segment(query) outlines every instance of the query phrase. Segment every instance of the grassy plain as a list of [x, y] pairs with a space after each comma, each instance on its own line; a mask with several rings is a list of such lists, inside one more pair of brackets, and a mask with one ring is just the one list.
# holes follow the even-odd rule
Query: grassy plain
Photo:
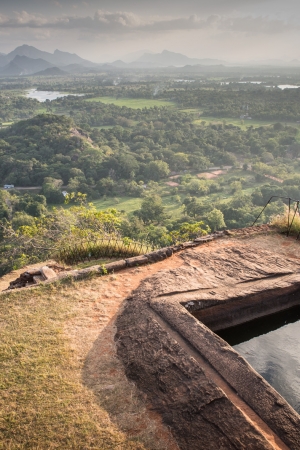
[[124, 106], [126, 107], [135, 109], [150, 108], [155, 106], [160, 107], [164, 106], [169, 107], [174, 107], [174, 103], [168, 101], [156, 99], [142, 99], [124, 98], [120, 98], [116, 99], [115, 97], [96, 97], [85, 100], [88, 102], [101, 102], [107, 104], [113, 104], [120, 107]]

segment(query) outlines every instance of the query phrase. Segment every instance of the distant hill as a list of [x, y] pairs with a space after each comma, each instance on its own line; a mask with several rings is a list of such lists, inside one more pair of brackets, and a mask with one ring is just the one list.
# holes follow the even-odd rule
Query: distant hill
[[128, 64], [127, 64], [121, 60], [117, 60], [111, 63], [111, 65], [115, 67], [122, 68], [128, 67]]
[[84, 59], [75, 54], [64, 52], [57, 50], [53, 53], [42, 51], [32, 46], [27, 45], [23, 45], [18, 47], [7, 55], [1, 58], [6, 58], [7, 62], [13, 61], [16, 56], [25, 56], [32, 59], [42, 59], [55, 66], [65, 66], [71, 64], [80, 64], [87, 67], [93, 67], [98, 65], [85, 59]]
[[22, 75], [22, 69], [16, 64], [13, 61], [4, 67], [5, 68], [0, 69], [0, 76], [18, 76]]
[[53, 55], [55, 59], [56, 65], [60, 66], [64, 66], [72, 64], [79, 64], [86, 67], [93, 67], [97, 66], [97, 64], [90, 61], [84, 59], [80, 57], [76, 54], [72, 54], [67, 52], [63, 52], [59, 50], [55, 50]]
[[128, 63], [121, 60], [117, 60], [111, 63], [101, 65], [101, 69], [106, 70], [121, 69], [126, 68], [130, 69], [134, 68], [141, 69], [150, 69], [166, 67], [180, 67], [201, 65], [204, 66], [210, 66], [219, 65], [223, 62], [215, 59], [200, 59], [190, 58], [182, 54], [169, 51], [165, 50], [161, 53], [156, 54], [150, 53], [145, 53], [135, 61]]
[[8, 64], [9, 61], [8, 60], [6, 55], [2, 54], [0, 54], [0, 68], [3, 67]]
[[93, 70], [92, 68], [84, 67], [83, 65], [79, 64], [68, 64], [70, 65], [63, 66], [63, 70], [68, 72], [69, 73], [85, 73], [91, 71], [89, 70]]
[[171, 52], [165, 49], [163, 52], [155, 54], [150, 53], [146, 53], [136, 60], [133, 64], [137, 65], [141, 62], [143, 65], [148, 64], [154, 67], [173, 66], [180, 66], [201, 64], [206, 65], [210, 65], [221, 64], [224, 62], [219, 60], [213, 59], [202, 59], [190, 58], [185, 55], [179, 53]]
[[54, 65], [40, 58], [36, 59], [30, 58], [26, 56], [22, 56], [16, 55], [12, 61], [11, 61], [5, 66], [0, 70], [0, 75], [11, 76], [29, 75], [37, 72], [45, 70], [53, 66]]
[[36, 76], [59, 76], [68, 75], [68, 72], [57, 67], [51, 67], [41, 71], [37, 72], [32, 75]]

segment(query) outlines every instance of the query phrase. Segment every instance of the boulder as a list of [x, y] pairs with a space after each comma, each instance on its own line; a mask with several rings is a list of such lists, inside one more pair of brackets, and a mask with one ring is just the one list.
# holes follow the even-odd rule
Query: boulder
[[47, 266], [43, 266], [40, 270], [41, 275], [44, 277], [44, 280], [48, 280], [54, 278], [56, 278], [56, 272], [52, 269]]
[[34, 284], [38, 284], [46, 280], [44, 278], [42, 275], [34, 275], [33, 278], [33, 282]]

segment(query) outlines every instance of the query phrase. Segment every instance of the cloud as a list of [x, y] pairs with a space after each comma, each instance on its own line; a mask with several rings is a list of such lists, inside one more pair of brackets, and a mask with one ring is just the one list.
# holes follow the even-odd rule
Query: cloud
[[[214, 15], [204, 18], [193, 15], [175, 18], [169, 17], [163, 18], [159, 17], [149, 18], [146, 19], [131, 12], [114, 12], [99, 10], [92, 16], [63, 16], [55, 18], [46, 18], [45, 16], [34, 14], [28, 14], [25, 10], [19, 13], [15, 13], [15, 17], [0, 15], [0, 28], [7, 28], [56, 29], [67, 30], [76, 30], [80, 32], [97, 33], [95, 34], [119, 35], [137, 32], [144, 33], [155, 33], [177, 31], [200, 30], [205, 29], [217, 31], [249, 34], [273, 34], [284, 33], [294, 29], [299, 30], [299, 25], [294, 23], [288, 23], [284, 20], [272, 19], [267, 16], [261, 16], [227, 17]], [[59, 1], [54, 3], [59, 5]]]
[[47, 27], [48, 22], [44, 16], [39, 15], [29, 14], [25, 11], [19, 12], [15, 12], [15, 17], [13, 18], [0, 14], [0, 27], [5, 28], [17, 28], [28, 27], [30, 28]]
[[236, 32], [243, 33], [251, 33], [255, 34], [259, 33], [268, 34], [275, 34], [287, 32], [293, 29], [300, 29], [299, 25], [295, 24], [288, 23], [282, 20], [276, 19], [271, 20], [267, 17], [256, 17], [249, 16], [245, 17], [240, 17], [223, 19], [219, 24], [219, 28], [223, 30]]

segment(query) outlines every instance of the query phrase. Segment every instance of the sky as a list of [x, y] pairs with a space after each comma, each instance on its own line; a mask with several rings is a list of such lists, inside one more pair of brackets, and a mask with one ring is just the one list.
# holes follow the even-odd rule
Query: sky
[[196, 58], [215, 58], [232, 62], [255, 61], [277, 59], [288, 61], [300, 58], [300, 46], [297, 45], [300, 37], [300, 0], [220, 0], [47, 0], [0, 0], [0, 52], [7, 53], [22, 44], [32, 45], [42, 50], [53, 52], [56, 48], [74, 53], [96, 62], [111, 62], [117, 59], [130, 60], [146, 51], [159, 53], [165, 49]]

